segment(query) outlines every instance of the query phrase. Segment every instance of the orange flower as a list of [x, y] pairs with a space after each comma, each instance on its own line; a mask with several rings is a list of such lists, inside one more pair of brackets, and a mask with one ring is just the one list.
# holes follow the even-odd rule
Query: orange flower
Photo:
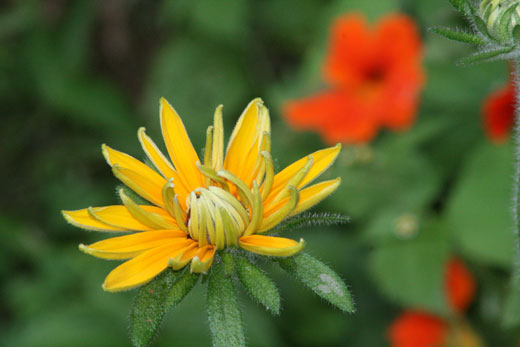
[[497, 90], [488, 96], [483, 105], [484, 121], [484, 126], [487, 133], [491, 140], [496, 143], [504, 142], [508, 137], [514, 122], [514, 101], [515, 93], [513, 83], [509, 82], [508, 84]]
[[450, 307], [456, 312], [460, 313], [465, 311], [473, 299], [475, 294], [475, 282], [473, 277], [461, 260], [457, 258], [452, 258], [447, 265], [447, 270], [445, 276], [445, 290]]
[[388, 332], [388, 336], [392, 347], [435, 347], [442, 346], [446, 341], [448, 333], [448, 326], [443, 320], [433, 315], [419, 311], [405, 311], [392, 323]]
[[417, 108], [419, 94], [424, 82], [424, 73], [421, 65], [422, 47], [416, 25], [408, 16], [396, 14], [387, 16], [381, 20], [373, 30], [367, 27], [364, 17], [355, 13], [338, 19], [332, 30], [328, 53], [324, 67], [324, 77], [331, 89], [305, 99], [288, 102], [283, 109], [289, 123], [296, 129], [314, 129], [320, 133], [327, 142], [340, 142], [361, 143], [370, 141], [382, 125], [395, 130], [402, 130], [408, 128], [414, 120]]

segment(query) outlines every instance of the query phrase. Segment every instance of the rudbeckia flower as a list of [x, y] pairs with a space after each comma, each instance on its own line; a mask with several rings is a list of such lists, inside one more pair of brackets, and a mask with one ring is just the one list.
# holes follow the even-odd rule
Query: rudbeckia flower
[[189, 264], [191, 273], [206, 273], [211, 266], [216, 252], [225, 248], [236, 247], [265, 256], [286, 257], [300, 252], [304, 247], [304, 242], [264, 234], [287, 217], [298, 214], [314, 205], [332, 193], [340, 183], [340, 178], [309, 185], [333, 163], [340, 150], [339, 145], [312, 153], [275, 174], [271, 155], [270, 122], [268, 111], [260, 99], [255, 99], [248, 105], [238, 121], [225, 151], [222, 106], [216, 109], [213, 125], [207, 129], [207, 139], [203, 157], [199, 159], [179, 115], [165, 99], [160, 100], [160, 117], [162, 133], [169, 157], [163, 154], [142, 127], [138, 132], [138, 138], [153, 168], [129, 155], [103, 145], [101, 150], [115, 177], [149, 203], [141, 204], [123, 189], [119, 190], [122, 205], [92, 207], [75, 211], [63, 211], [63, 216], [72, 224], [83, 229], [130, 234], [111, 238], [88, 245], [79, 245], [83, 252], [103, 259], [127, 260], [109, 273], [103, 285], [106, 291], [119, 291], [139, 286], [151, 280], [168, 267], [178, 270]]
[[498, 143], [506, 141], [513, 126], [514, 122], [515, 91], [512, 81], [503, 87], [497, 90], [488, 96], [484, 102], [483, 106], [484, 122], [484, 127], [489, 137], [493, 142]]
[[364, 143], [373, 139], [381, 126], [395, 130], [403, 130], [409, 128], [413, 122], [416, 114], [420, 91], [424, 83], [424, 72], [421, 65], [422, 47], [416, 24], [407, 16], [398, 14], [390, 15], [380, 20], [374, 29], [369, 28], [363, 16], [356, 14], [352, 14], [338, 19], [333, 26], [330, 39], [329, 49], [324, 66], [324, 78], [330, 87], [326, 90], [304, 99], [287, 102], [284, 108], [284, 113], [290, 125], [297, 129], [309, 129], [318, 131], [327, 142]]

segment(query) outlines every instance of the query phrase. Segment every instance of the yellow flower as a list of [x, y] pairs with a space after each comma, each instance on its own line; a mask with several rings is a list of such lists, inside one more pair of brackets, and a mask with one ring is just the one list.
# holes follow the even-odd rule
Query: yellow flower
[[328, 196], [339, 186], [340, 178], [307, 186], [331, 165], [340, 151], [340, 145], [319, 151], [299, 160], [275, 175], [270, 150], [270, 117], [261, 99], [254, 99], [244, 111], [233, 131], [226, 152], [224, 152], [224, 133], [222, 121], [222, 105], [216, 109], [213, 126], [208, 127], [204, 157], [201, 161], [193, 147], [180, 117], [164, 97], [160, 102], [160, 116], [162, 133], [170, 159], [165, 156], [145, 133], [144, 127], [139, 129], [138, 138], [147, 156], [157, 170], [151, 168], [135, 158], [104, 145], [102, 151], [115, 176], [151, 205], [138, 205], [122, 190], [118, 191], [123, 205], [95, 207], [74, 211], [62, 211], [66, 220], [75, 226], [90, 230], [113, 232], [134, 232], [127, 235], [111, 238], [89, 245], [80, 245], [80, 251], [105, 259], [128, 260], [111, 271], [102, 286], [107, 291], [126, 290], [146, 283], [170, 266], [176, 271], [191, 262], [190, 271], [204, 274], [211, 266], [216, 251], [229, 247], [239, 247], [248, 251], [267, 256], [292, 256], [303, 249], [305, 241], [262, 235], [286, 218], [304, 211]]

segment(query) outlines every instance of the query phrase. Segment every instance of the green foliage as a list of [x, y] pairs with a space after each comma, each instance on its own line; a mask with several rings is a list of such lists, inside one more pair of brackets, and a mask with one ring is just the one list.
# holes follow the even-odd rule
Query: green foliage
[[185, 270], [183, 274], [179, 276], [179, 277], [171, 287], [166, 295], [165, 300], [164, 306], [168, 309], [180, 303], [196, 284], [200, 276], [189, 271]]
[[213, 346], [218, 347], [230, 347], [245, 346], [245, 341], [240, 310], [236, 295], [236, 293], [232, 278], [233, 260], [231, 255], [223, 253], [223, 261], [213, 265], [209, 276], [207, 296], [207, 307], [209, 324], [212, 336]]
[[328, 226], [345, 224], [349, 222], [350, 218], [344, 215], [337, 213], [327, 213], [329, 212], [322, 213], [304, 212], [304, 213], [288, 218], [273, 228], [266, 232], [267, 234], [278, 233], [282, 233], [294, 231], [301, 228], [320, 227]]
[[507, 294], [504, 301], [502, 321], [502, 325], [506, 328], [517, 328], [520, 324], [520, 314], [519, 316], [520, 308], [520, 278], [514, 276], [509, 286]]
[[459, 64], [464, 66], [489, 61], [496, 59], [505, 59], [508, 53], [510, 53], [515, 49], [514, 45], [509, 47], [505, 47], [495, 48], [474, 54], [460, 59]]
[[449, 39], [461, 42], [473, 44], [478, 45], [482, 45], [487, 42], [480, 36], [464, 32], [440, 27], [429, 28], [430, 30], [435, 33], [443, 36]]
[[279, 316], [280, 312], [280, 294], [275, 284], [264, 272], [251, 262], [243, 255], [238, 254], [235, 255], [236, 267], [236, 272], [238, 277], [250, 296], [256, 301], [264, 306], [274, 314]]
[[312, 290], [319, 296], [326, 300], [333, 305], [345, 312], [351, 313], [355, 312], [354, 304], [349, 291], [340, 277], [324, 263], [305, 253], [301, 253], [292, 257], [282, 258], [278, 260], [281, 267], [300, 281]]
[[479, 147], [469, 158], [467, 164], [463, 169], [458, 184], [454, 187], [454, 191], [447, 208], [447, 225], [453, 232], [464, 254], [478, 261], [510, 267], [513, 257], [514, 236], [511, 231], [512, 225], [510, 210], [511, 183], [508, 178], [512, 176], [512, 166], [511, 162], [512, 152], [510, 146], [495, 146], [488, 143]]
[[165, 301], [172, 286], [176, 280], [177, 274], [169, 268], [156, 278], [147, 284], [139, 288], [130, 316], [130, 328], [129, 326], [130, 337], [134, 346], [147, 346], [155, 336], [156, 332], [160, 325], [166, 312], [166, 308]]
[[444, 288], [445, 265], [448, 259], [450, 252], [449, 242], [445, 226], [435, 223], [423, 228], [416, 238], [404, 241], [397, 240], [375, 249], [370, 256], [369, 262], [370, 270], [378, 287], [388, 297], [406, 307], [416, 307], [435, 312], [442, 313], [447, 311]]

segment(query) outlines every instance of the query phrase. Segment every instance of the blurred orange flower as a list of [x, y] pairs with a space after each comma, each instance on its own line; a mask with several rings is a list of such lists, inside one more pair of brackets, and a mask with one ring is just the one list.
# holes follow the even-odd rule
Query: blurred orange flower
[[329, 50], [323, 69], [325, 81], [330, 85], [330, 89], [304, 99], [291, 101], [286, 104], [283, 111], [289, 123], [296, 129], [312, 129], [318, 131], [327, 142], [363, 143], [372, 140], [381, 126], [385, 126], [395, 130], [402, 130], [408, 128], [414, 120], [417, 110], [419, 93], [424, 83], [424, 72], [421, 64], [422, 58], [422, 46], [416, 25], [412, 19], [404, 15], [394, 14], [381, 19], [374, 29], [369, 28], [364, 17], [358, 14], [351, 14], [338, 19], [333, 26], [329, 46]]
[[442, 346], [446, 342], [448, 331], [448, 326], [443, 320], [433, 315], [419, 311], [405, 311], [390, 326], [388, 337], [392, 347], [435, 347]]
[[506, 85], [492, 93], [488, 96], [483, 105], [484, 121], [484, 127], [488, 135], [493, 142], [498, 143], [506, 141], [513, 125], [514, 121], [514, 101], [515, 93], [513, 84], [510, 80]]
[[457, 258], [453, 258], [448, 262], [445, 280], [445, 287], [447, 298], [451, 308], [456, 312], [460, 313], [465, 311], [473, 299], [475, 294], [475, 282], [473, 277], [462, 261]]
[[[392, 347], [435, 347], [447, 345], [448, 336], [452, 328], [454, 336], [464, 340], [474, 341], [473, 336], [470, 330], [464, 329], [459, 326], [450, 327], [449, 322], [444, 319], [433, 314], [417, 310], [407, 310], [394, 320], [389, 329], [388, 336]], [[454, 312], [461, 313], [465, 311], [473, 299], [475, 292], [475, 282], [472, 276], [461, 260], [457, 258], [453, 258], [446, 264], [445, 281], [445, 291], [449, 305]]]

